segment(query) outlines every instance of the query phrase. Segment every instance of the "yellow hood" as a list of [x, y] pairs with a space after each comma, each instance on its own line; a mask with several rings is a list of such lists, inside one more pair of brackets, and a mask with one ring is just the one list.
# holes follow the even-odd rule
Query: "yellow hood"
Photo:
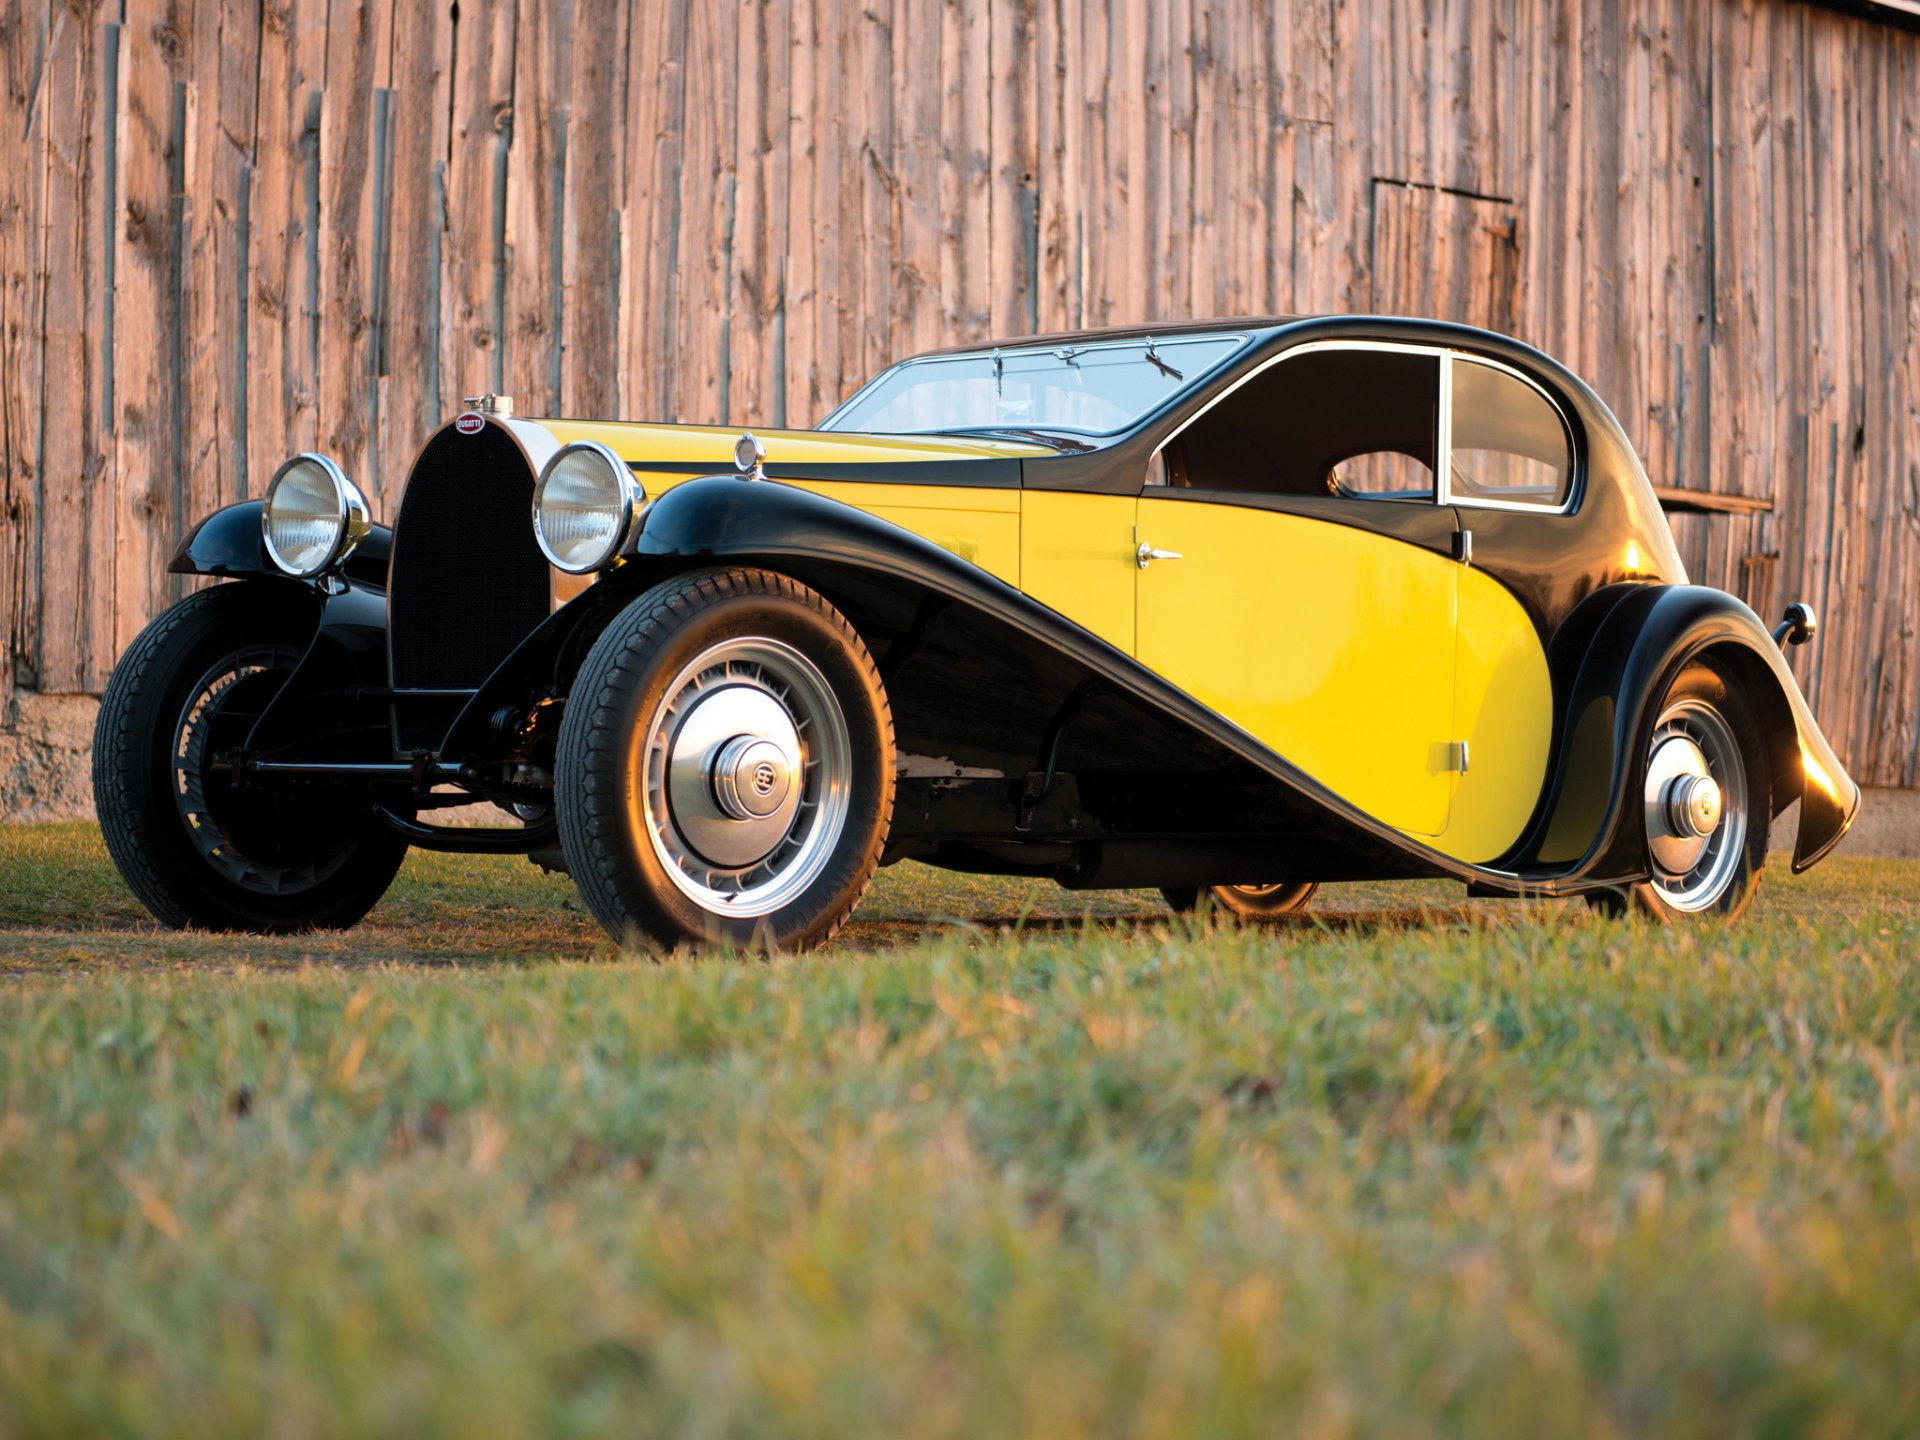
[[[753, 433], [766, 445], [768, 465], [889, 463], [1044, 456], [1053, 453], [1043, 445], [976, 437], [900, 436], [754, 428]], [[630, 422], [536, 419], [529, 421], [548, 431], [560, 445], [586, 440], [603, 444], [626, 461], [668, 465], [684, 461], [690, 475], [733, 471], [733, 445], [742, 432], [738, 428]]]

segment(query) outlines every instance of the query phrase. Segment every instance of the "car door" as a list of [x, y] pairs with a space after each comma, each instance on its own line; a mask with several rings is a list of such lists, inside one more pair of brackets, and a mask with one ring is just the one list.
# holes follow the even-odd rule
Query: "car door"
[[1439, 501], [1434, 479], [1440, 418], [1438, 354], [1412, 347], [1340, 343], [1303, 347], [1253, 375], [1170, 438], [1136, 506], [1136, 543], [1144, 546], [1135, 583], [1137, 659], [1245, 730], [1362, 811], [1405, 832], [1432, 838], [1447, 829], [1455, 778], [1464, 758], [1454, 726], [1455, 641], [1460, 566], [1453, 556], [1454, 514]]

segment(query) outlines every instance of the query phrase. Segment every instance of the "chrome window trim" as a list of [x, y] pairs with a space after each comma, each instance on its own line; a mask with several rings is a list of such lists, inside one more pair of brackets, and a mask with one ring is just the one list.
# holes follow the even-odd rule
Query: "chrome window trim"
[[[1244, 386], [1276, 366], [1298, 356], [1321, 351], [1365, 351], [1426, 356], [1438, 362], [1447, 352], [1432, 346], [1402, 342], [1332, 339], [1305, 342], [1287, 349], [1259, 364], [1224, 389], [1188, 418], [1156, 446], [1148, 461], [1149, 468], [1165, 449], [1214, 408]], [[1440, 444], [1446, 435], [1444, 407], [1446, 398], [1443, 392], [1440, 403], [1442, 411], [1436, 429], [1436, 461], [1440, 458]], [[1441, 479], [1436, 467], [1434, 496], [1431, 500], [1402, 498], [1399, 503], [1440, 503]], [[1441, 367], [1441, 384], [1445, 383], [1446, 368]], [[1370, 499], [1375, 497], [1357, 495], [1351, 498]]]
[[[1581, 467], [1574, 432], [1563, 405], [1537, 381], [1511, 365], [1452, 347], [1388, 341], [1332, 339], [1306, 342], [1287, 349], [1257, 365], [1202, 406], [1159, 443], [1147, 458], [1148, 473], [1164, 450], [1217, 405], [1262, 374], [1292, 358], [1319, 351], [1362, 351], [1430, 356], [1439, 364], [1436, 447], [1435, 490], [1431, 500], [1400, 499], [1399, 503], [1427, 503], [1546, 515], [1571, 514], [1580, 498]], [[1453, 497], [1451, 482], [1452, 444], [1452, 362], [1456, 360], [1485, 365], [1513, 375], [1541, 396], [1559, 419], [1567, 443], [1569, 465], [1567, 495], [1557, 506]], [[1365, 500], [1376, 498], [1360, 494], [1350, 498]]]
[[[1442, 407], [1444, 424], [1444, 451], [1447, 461], [1440, 483], [1445, 503], [1467, 508], [1562, 516], [1571, 513], [1577, 503], [1581, 468], [1573, 428], [1564, 410], [1555, 397], [1533, 378], [1512, 365], [1449, 347], [1445, 352], [1449, 363], [1443, 367]], [[1559, 420], [1567, 452], [1566, 495], [1556, 504], [1546, 504], [1454, 496], [1452, 486], [1453, 417], [1452, 410], [1452, 369], [1455, 362], [1481, 365], [1507, 374], [1517, 379], [1541, 397]]]
[[[814, 427], [815, 431], [852, 434], [883, 434], [894, 433], [940, 435], [951, 431], [889, 432], [851, 430], [834, 432], [834, 423], [887, 376], [911, 366], [978, 356], [991, 358], [996, 353], [1004, 357], [1024, 350], [1052, 354], [1068, 348], [1078, 355], [1095, 351], [1146, 346], [1148, 336], [1113, 339], [1076, 344], [1069, 341], [1049, 343], [1028, 342], [908, 357], [882, 369], [845, 399], [842, 404]], [[1201, 330], [1155, 339], [1157, 346], [1218, 339], [1235, 339], [1234, 349], [1185, 384], [1190, 387], [1232, 360], [1252, 342], [1252, 332], [1230, 329], [1218, 331]], [[1058, 426], [1039, 426], [1097, 439], [1110, 439], [1134, 429], [1147, 417], [1143, 415], [1116, 430], [1097, 432]]]

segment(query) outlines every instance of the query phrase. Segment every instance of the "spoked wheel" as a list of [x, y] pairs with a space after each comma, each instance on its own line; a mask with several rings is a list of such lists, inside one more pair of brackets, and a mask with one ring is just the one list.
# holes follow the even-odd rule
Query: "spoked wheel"
[[1688, 667], [1674, 682], [1653, 728], [1640, 785], [1653, 878], [1623, 891], [1589, 896], [1592, 905], [1614, 915], [1631, 910], [1661, 922], [1701, 914], [1731, 919], [1742, 912], [1756, 891], [1765, 858], [1771, 809], [1768, 773], [1750, 712], [1719, 671], [1705, 664]]
[[891, 820], [893, 745], [890, 711], [872, 658], [852, 627], [818, 594], [784, 576], [756, 570], [691, 573], [637, 598], [596, 642], [573, 685], [561, 727], [556, 790], [562, 845], [588, 907], [616, 939], [664, 946], [705, 942], [788, 950], [823, 943], [844, 922], [870, 881]]
[[129, 886], [158, 920], [178, 928], [275, 933], [352, 925], [384, 894], [407, 850], [404, 841], [372, 816], [362, 796], [235, 786], [223, 762], [240, 745], [306, 651], [315, 623], [305, 596], [243, 581], [196, 593], [160, 616], [129, 648], [111, 677], [97, 721], [93, 764], [96, 807], [108, 849]]
[[1249, 921], [1266, 920], [1296, 914], [1304, 910], [1318, 887], [1316, 882], [1292, 882], [1261, 885], [1216, 886], [1205, 888], [1163, 888], [1161, 893], [1171, 908], [1180, 913], [1190, 913], [1206, 907]]

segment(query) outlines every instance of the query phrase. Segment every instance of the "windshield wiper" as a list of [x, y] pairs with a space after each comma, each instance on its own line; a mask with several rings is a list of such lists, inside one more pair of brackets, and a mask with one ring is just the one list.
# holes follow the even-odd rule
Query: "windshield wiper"
[[1038, 430], [1009, 427], [951, 427], [934, 433], [950, 435], [974, 435], [990, 437], [1009, 437], [1041, 444], [1064, 453], [1084, 453], [1094, 451], [1098, 446], [1060, 434]]

